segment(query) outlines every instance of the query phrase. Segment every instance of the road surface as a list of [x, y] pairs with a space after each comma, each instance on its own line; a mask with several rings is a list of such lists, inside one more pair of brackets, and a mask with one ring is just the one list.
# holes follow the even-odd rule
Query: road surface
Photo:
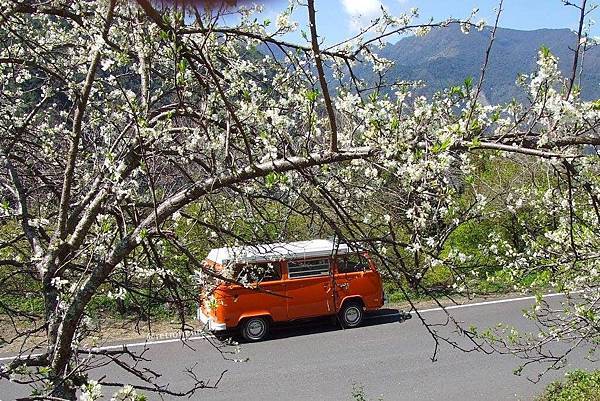
[[[514, 357], [473, 352], [467, 353], [455, 350], [447, 344], [440, 343], [436, 362], [430, 361], [435, 346], [433, 340], [417, 317], [407, 320], [400, 319], [397, 310], [385, 309], [367, 319], [365, 326], [349, 330], [336, 329], [327, 321], [317, 321], [275, 329], [270, 340], [258, 343], [240, 344], [240, 352], [228, 357], [249, 360], [240, 363], [227, 360], [205, 339], [191, 340], [186, 346], [176, 341], [148, 345], [144, 356], [152, 360], [147, 366], [162, 373], [161, 383], [168, 383], [172, 390], [184, 390], [191, 382], [184, 368], [196, 365], [195, 372], [203, 379], [212, 384], [226, 370], [217, 389], [204, 389], [192, 396], [193, 400], [261, 401], [270, 400], [342, 401], [351, 400], [352, 386], [363, 386], [365, 393], [370, 400], [382, 399], [386, 401], [474, 401], [491, 400], [498, 401], [531, 400], [542, 391], [545, 384], [563, 376], [564, 372], [553, 372], [545, 376], [538, 385], [527, 380], [526, 374], [520, 377], [514, 375], [513, 371], [520, 363]], [[529, 298], [505, 302], [488, 303], [453, 309], [452, 314], [458, 320], [481, 327], [490, 327], [501, 321], [525, 328], [529, 324], [522, 316], [522, 310], [533, 303]], [[5, 381], [0, 381], [0, 400], [6, 401], [28, 394]], [[117, 368], [98, 370], [97, 377], [107, 373], [111, 380], [135, 381]], [[581, 354], [571, 357], [568, 369], [596, 367]], [[424, 311], [423, 315], [431, 323], [444, 321], [444, 313], [434, 310]], [[441, 326], [440, 331], [450, 335], [461, 344], [467, 344], [465, 340]], [[540, 367], [526, 371], [532, 378]], [[151, 401], [160, 397], [148, 394]], [[141, 352], [143, 346], [131, 348]], [[165, 396], [165, 400], [178, 399]]]

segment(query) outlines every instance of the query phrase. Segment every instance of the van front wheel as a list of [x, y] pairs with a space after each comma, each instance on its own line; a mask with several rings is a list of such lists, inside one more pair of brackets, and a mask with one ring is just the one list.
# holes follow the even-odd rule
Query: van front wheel
[[345, 328], [349, 328], [356, 327], [360, 325], [363, 319], [364, 314], [362, 305], [358, 302], [346, 302], [343, 306], [339, 313], [339, 318], [342, 324]]
[[269, 329], [269, 322], [266, 318], [262, 317], [252, 317], [244, 321], [242, 325], [241, 333], [244, 339], [248, 341], [259, 341], [263, 339], [268, 335]]

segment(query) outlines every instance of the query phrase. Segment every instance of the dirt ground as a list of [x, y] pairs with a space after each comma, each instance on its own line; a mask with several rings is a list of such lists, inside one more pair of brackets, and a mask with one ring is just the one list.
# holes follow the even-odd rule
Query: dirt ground
[[[98, 347], [123, 342], [153, 340], [168, 338], [177, 338], [182, 331], [181, 324], [174, 320], [141, 321], [122, 319], [104, 319], [95, 323], [91, 329], [90, 333], [81, 343], [82, 348]], [[38, 352], [46, 346], [46, 338], [44, 329], [28, 335], [24, 335], [13, 341], [9, 341], [16, 337], [15, 325], [20, 334], [39, 327], [39, 323], [22, 321], [13, 323], [14, 322], [0, 321], [0, 355], [28, 354]], [[185, 333], [194, 333], [202, 330], [202, 324], [190, 316], [185, 327]]]

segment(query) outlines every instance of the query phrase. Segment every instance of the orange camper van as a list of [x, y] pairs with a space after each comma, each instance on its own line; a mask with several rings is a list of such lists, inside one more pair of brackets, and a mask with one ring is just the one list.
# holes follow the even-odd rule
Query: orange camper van
[[348, 328], [360, 325], [365, 311], [378, 309], [384, 304], [384, 296], [381, 277], [367, 252], [354, 250], [347, 245], [321, 239], [307, 241], [212, 249], [204, 262], [217, 271], [223, 271], [225, 267], [232, 268], [235, 281], [249, 285], [240, 285], [222, 282], [208, 294], [201, 292], [199, 301], [198, 318], [214, 333], [238, 328], [247, 341], [258, 341], [266, 338], [273, 323], [337, 314], [342, 325]]

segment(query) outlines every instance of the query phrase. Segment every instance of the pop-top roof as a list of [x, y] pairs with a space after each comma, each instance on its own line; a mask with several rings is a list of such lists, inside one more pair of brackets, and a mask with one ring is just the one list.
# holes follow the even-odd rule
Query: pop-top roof
[[206, 259], [219, 264], [224, 264], [232, 261], [241, 262], [261, 262], [285, 259], [310, 258], [324, 256], [330, 256], [336, 254], [344, 254], [349, 253], [349, 245], [337, 243], [331, 240], [321, 239], [302, 241], [286, 243], [263, 244], [250, 246], [232, 247], [217, 248], [210, 251]]

